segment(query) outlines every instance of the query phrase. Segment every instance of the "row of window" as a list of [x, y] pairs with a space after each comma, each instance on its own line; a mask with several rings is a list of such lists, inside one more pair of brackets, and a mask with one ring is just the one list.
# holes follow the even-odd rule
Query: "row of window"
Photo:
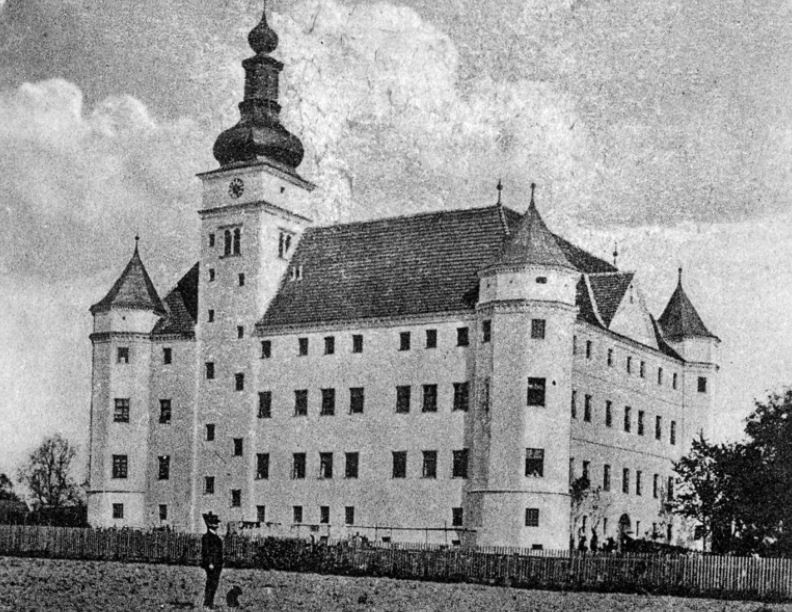
[[[245, 273], [237, 273], [237, 283], [239, 287], [245, 286], [246, 280]], [[216, 279], [216, 270], [213, 268], [208, 268], [208, 282], [214, 282]]]
[[[593, 408], [591, 395], [585, 393], [584, 398], [582, 421], [587, 422], [592, 422], [592, 416]], [[625, 405], [623, 415], [623, 431], [629, 433], [633, 430], [632, 422], [633, 408]], [[605, 404], [604, 422], [605, 426], [611, 428], [613, 424], [613, 402], [606, 399]], [[645, 436], [645, 410], [637, 410], [636, 433], [640, 436]], [[662, 416], [656, 414], [654, 425], [654, 436], [656, 440], [662, 440], [663, 434], [663, 421]], [[675, 446], [677, 435], [677, 421], [671, 420], [669, 424], [669, 443]], [[578, 419], [577, 391], [572, 389], [571, 402], [571, 418]]]
[[[241, 228], [232, 228], [222, 230], [223, 242], [223, 256], [237, 255], [241, 255]], [[216, 242], [214, 233], [210, 233], [208, 236], [208, 245], [210, 248], [214, 248]]]
[[[602, 475], [602, 491], [612, 491], [612, 469], [610, 464], [604, 464]], [[632, 473], [630, 468], [622, 468], [621, 490], [623, 494], [630, 494], [631, 490], [631, 475]], [[643, 495], [643, 470], [634, 470], [634, 494], [639, 496]], [[654, 473], [652, 479], [652, 494], [653, 498], [659, 498], [661, 493], [661, 488], [663, 484], [661, 475]], [[666, 487], [664, 492], [668, 500], [673, 499], [674, 495], [674, 476], [668, 476], [665, 483]], [[590, 462], [584, 460], [582, 463], [582, 476], [591, 482], [590, 466]], [[575, 476], [574, 462], [574, 458], [570, 458], [570, 481], [574, 480]]]

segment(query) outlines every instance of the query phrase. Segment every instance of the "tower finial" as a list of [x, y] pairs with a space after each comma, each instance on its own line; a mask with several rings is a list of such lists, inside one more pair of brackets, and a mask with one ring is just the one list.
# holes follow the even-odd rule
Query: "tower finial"
[[616, 240], [614, 243], [613, 259], [613, 263], [614, 267], [617, 267], [617, 262], [619, 253], [618, 252], [618, 243]]
[[678, 283], [681, 287], [682, 281], [683, 267], [680, 265], [678, 268]]
[[136, 234], [134, 238], [135, 240], [135, 246], [134, 253], [136, 254], [138, 253], [138, 249], [140, 237], [139, 234]]
[[499, 178], [497, 186], [498, 195], [497, 200], [497, 205], [500, 206], [502, 205], [502, 201], [501, 196], [503, 189], [503, 187], [502, 180]]
[[535, 192], [536, 184], [535, 182], [532, 182], [530, 186], [531, 190], [531, 195], [530, 204], [535, 206], [534, 196]]
[[251, 31], [248, 36], [248, 41], [253, 51], [257, 54], [270, 54], [277, 48], [278, 42], [278, 37], [276, 32], [269, 27], [266, 17], [266, 0], [263, 3], [263, 10], [261, 20]]

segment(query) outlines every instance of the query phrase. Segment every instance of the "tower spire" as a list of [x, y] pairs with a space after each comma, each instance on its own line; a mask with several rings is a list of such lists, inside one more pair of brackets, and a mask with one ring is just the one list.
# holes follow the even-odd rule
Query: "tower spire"
[[214, 146], [214, 156], [222, 167], [234, 164], [255, 162], [264, 159], [280, 164], [293, 172], [303, 159], [304, 151], [303, 144], [280, 123], [279, 76], [284, 64], [269, 56], [278, 46], [278, 36], [268, 25], [265, 4], [261, 19], [248, 35], [248, 41], [255, 55], [242, 61], [245, 72], [244, 100], [239, 104], [241, 120], [233, 127], [222, 133], [217, 139]]

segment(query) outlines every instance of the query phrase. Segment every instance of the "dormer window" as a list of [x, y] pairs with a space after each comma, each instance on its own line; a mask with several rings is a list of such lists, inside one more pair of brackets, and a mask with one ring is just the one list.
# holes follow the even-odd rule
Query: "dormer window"
[[290, 268], [290, 273], [289, 277], [291, 281], [298, 281], [302, 280], [302, 274], [303, 270], [302, 265], [295, 265]]
[[287, 259], [291, 254], [292, 245], [293, 239], [293, 233], [281, 230], [279, 234], [278, 251], [278, 256], [283, 259]]

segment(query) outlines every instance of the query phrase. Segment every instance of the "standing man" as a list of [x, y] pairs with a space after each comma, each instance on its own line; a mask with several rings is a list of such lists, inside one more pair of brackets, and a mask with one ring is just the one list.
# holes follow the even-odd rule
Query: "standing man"
[[204, 607], [210, 609], [214, 609], [214, 597], [218, 586], [223, 564], [223, 542], [216, 532], [220, 522], [219, 517], [211, 512], [207, 512], [203, 517], [208, 531], [202, 536], [201, 567], [206, 571], [206, 580], [204, 600]]

